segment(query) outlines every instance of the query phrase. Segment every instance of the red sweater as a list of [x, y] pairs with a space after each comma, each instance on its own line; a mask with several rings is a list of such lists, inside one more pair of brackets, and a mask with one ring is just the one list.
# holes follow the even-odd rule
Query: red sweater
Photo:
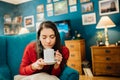
[[[21, 75], [30, 75], [34, 73], [43, 72], [47, 72], [47, 73], [50, 71], [50, 73], [48, 73], [53, 75], [59, 76], [62, 70], [61, 67], [60, 67], [56, 69], [54, 69], [53, 65], [51, 68], [50, 66], [50, 65], [43, 66], [45, 67], [41, 70], [32, 70], [31, 65], [31, 64], [37, 60], [36, 46], [36, 42], [31, 42], [30, 45], [29, 43], [25, 49], [21, 64], [20, 65], [20, 70], [19, 71]], [[63, 67], [64, 67], [64, 66], [66, 63], [69, 56], [69, 51], [67, 47], [63, 46], [62, 49], [62, 53], [64, 61], [61, 61], [63, 62], [59, 65]], [[49, 70], [51, 69], [51, 71]]]

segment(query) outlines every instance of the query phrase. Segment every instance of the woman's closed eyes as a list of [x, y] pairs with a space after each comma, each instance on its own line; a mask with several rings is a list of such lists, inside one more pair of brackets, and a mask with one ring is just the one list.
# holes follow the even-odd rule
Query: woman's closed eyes
[[55, 38], [55, 35], [49, 35], [51, 36], [43, 35], [42, 34], [42, 39], [48, 39], [46, 38], [53, 39]]

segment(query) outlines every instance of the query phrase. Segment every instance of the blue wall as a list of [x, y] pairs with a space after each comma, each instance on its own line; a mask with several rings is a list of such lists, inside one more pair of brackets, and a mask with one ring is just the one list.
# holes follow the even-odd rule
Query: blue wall
[[3, 29], [4, 25], [4, 15], [6, 14], [10, 14], [11, 16], [12, 17], [14, 13], [15, 6], [7, 3], [1, 2], [0, 3], [0, 35], [4, 34], [3, 30], [4, 31]]
[[[101, 16], [100, 17], [99, 12], [98, 1], [100, 0], [91, 0], [91, 3], [92, 1], [94, 5], [94, 9], [95, 10], [91, 11], [96, 13], [96, 21], [97, 23], [92, 25], [82, 25], [82, 15], [83, 13], [81, 11], [81, 5], [80, 0], [77, 0], [77, 12], [70, 13], [72, 12], [68, 11], [68, 14], [66, 14], [55, 16], [47, 17], [46, 14], [47, 16], [46, 10], [46, 6], [44, 6], [45, 12], [45, 19], [48, 20], [57, 21], [69, 19], [71, 23], [71, 32], [72, 36], [74, 35], [74, 31], [77, 30], [85, 40], [86, 44], [86, 56], [88, 60], [91, 60], [91, 53], [90, 48], [92, 45], [96, 45], [96, 32], [98, 31], [102, 31], [104, 30], [100, 30], [96, 29], [96, 24], [97, 24]], [[47, 0], [33, 0], [33, 1], [18, 5], [14, 5], [5, 3], [2, 3], [0, 2], [1, 9], [0, 7], [0, 12], [3, 12], [1, 13], [0, 14], [0, 35], [3, 35], [3, 17], [5, 13], [9, 13], [9, 14], [13, 15], [13, 13], [17, 13], [13, 16], [18, 15], [22, 15], [23, 19], [25, 16], [34, 15], [34, 20], [36, 24], [36, 16], [37, 12], [36, 11], [36, 7], [41, 4], [47, 5], [45, 4], [47, 4]], [[119, 40], [120, 40], [120, 21], [119, 23], [120, 19], [119, 20], [120, 16], [120, 13], [118, 13], [114, 14], [108, 15], [113, 21], [116, 25], [116, 27], [114, 28], [109, 29], [109, 39], [110, 44], [114, 43]], [[69, 11], [69, 7], [68, 5], [68, 9]], [[58, 0], [61, 1], [63, 0]], [[91, 13], [90, 11], [89, 13]]]

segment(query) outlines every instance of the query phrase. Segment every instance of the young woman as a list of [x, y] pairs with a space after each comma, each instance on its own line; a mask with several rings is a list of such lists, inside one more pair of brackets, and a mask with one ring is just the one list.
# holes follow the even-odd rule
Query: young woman
[[[25, 49], [21, 64], [20, 65], [20, 74], [23, 75], [32, 75], [37, 73], [41, 73], [44, 72], [50, 75], [54, 75], [58, 77], [59, 77], [62, 72], [63, 71], [69, 56], [69, 51], [67, 47], [61, 45], [60, 36], [56, 26], [53, 22], [49, 21], [45, 21], [43, 22], [42, 22], [37, 33], [37, 41], [35, 42], [31, 42], [30, 45], [29, 43]], [[43, 52], [43, 50], [47, 48], [51, 48], [55, 50], [55, 57], [54, 55], [56, 62], [56, 63], [52, 65], [48, 65], [44, 62], [43, 55], [44, 57]]]

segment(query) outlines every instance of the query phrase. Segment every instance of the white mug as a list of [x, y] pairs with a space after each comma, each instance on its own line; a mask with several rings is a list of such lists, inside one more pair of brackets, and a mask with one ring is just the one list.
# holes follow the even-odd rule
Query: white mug
[[49, 49], [44, 49], [44, 61], [47, 62], [51, 62], [55, 61], [54, 57], [54, 53], [55, 53], [54, 49], [47, 48]]

